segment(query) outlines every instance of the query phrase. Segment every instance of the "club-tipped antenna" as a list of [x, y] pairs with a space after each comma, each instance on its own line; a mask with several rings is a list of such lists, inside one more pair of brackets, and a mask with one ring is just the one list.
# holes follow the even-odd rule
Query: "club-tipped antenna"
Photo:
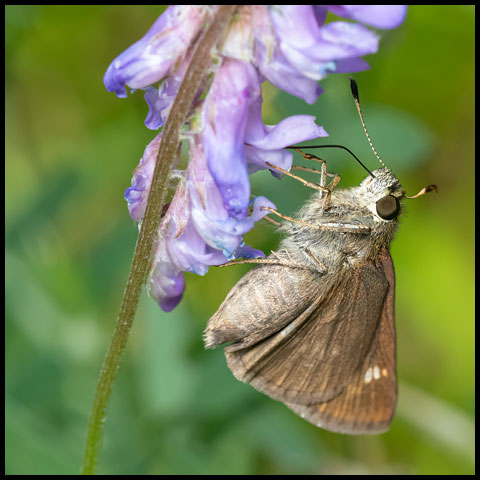
[[356, 81], [352, 78], [350, 78], [350, 82], [351, 90], [355, 103], [357, 110], [358, 111], [363, 128], [369, 143], [375, 155], [381, 164], [382, 166], [386, 168], [386, 166], [376, 151], [371, 140], [366, 127], [361, 110], [360, 106], [359, 101], [358, 87]]
[[437, 194], [438, 192], [438, 188], [436, 185], [432, 184], [430, 185], [429, 185], [420, 190], [416, 195], [412, 196], [405, 195], [406, 198], [413, 199], [423, 195], [430, 192], [435, 191]]

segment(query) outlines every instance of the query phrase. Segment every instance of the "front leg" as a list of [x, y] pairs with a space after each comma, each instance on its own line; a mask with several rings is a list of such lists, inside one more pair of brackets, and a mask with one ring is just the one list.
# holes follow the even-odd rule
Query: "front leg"
[[271, 258], [264, 258], [242, 259], [242, 258], [231, 260], [223, 264], [215, 265], [218, 267], [224, 267], [241, 264], [261, 264], [276, 265], [280, 265], [291, 268], [312, 269], [307, 266], [301, 264], [290, 259], [283, 259], [279, 257], [273, 252], [272, 253], [274, 257], [275, 255], [275, 259]]
[[330, 222], [316, 224], [302, 220], [296, 219], [292, 217], [287, 216], [270, 207], [261, 207], [262, 210], [268, 211], [292, 223], [300, 225], [304, 227], [316, 230], [325, 231], [333, 231], [341, 233], [355, 233], [366, 234], [370, 233], [370, 227], [365, 225], [357, 224]]

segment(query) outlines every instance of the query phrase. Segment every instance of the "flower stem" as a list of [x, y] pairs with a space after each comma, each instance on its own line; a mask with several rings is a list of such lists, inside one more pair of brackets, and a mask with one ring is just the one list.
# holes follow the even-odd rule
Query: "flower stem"
[[89, 422], [82, 474], [94, 474], [98, 458], [108, 402], [112, 391], [113, 382], [126, 346], [144, 281], [150, 262], [154, 241], [158, 235], [158, 227], [167, 190], [167, 180], [179, 143], [179, 133], [186, 120], [195, 96], [211, 64], [212, 49], [221, 41], [235, 9], [236, 5], [223, 5], [218, 8], [209, 25], [198, 41], [190, 63], [165, 125], [161, 140], [146, 209], [135, 248], [129, 275], [111, 344], [101, 371]]

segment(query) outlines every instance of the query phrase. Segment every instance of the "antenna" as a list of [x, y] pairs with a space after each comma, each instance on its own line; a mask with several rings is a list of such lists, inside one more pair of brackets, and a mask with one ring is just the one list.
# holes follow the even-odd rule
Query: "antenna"
[[333, 145], [318, 145], [310, 146], [312, 145], [306, 146], [298, 146], [294, 145], [286, 147], [286, 148], [303, 150], [307, 149], [318, 148], [340, 148], [346, 151], [357, 160], [357, 161], [374, 179], [375, 177], [373, 174], [360, 160], [351, 150], [346, 147], [342, 145], [335, 145], [331, 144]]
[[381, 164], [382, 166], [386, 168], [386, 166], [376, 151], [371, 140], [366, 127], [361, 110], [359, 102], [358, 87], [356, 81], [352, 78], [350, 78], [350, 82], [351, 90], [355, 103], [357, 110], [358, 111], [363, 128], [369, 143], [375, 155]]

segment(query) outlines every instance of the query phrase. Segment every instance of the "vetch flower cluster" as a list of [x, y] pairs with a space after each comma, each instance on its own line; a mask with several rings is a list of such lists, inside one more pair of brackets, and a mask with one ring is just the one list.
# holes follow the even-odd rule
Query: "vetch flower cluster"
[[[211, 265], [219, 265], [231, 259], [265, 256], [262, 252], [244, 244], [243, 236], [266, 212], [261, 207], [275, 207], [266, 197], [251, 198], [249, 174], [267, 168], [266, 162], [286, 170], [291, 168], [292, 154], [284, 147], [327, 135], [323, 127], [316, 125], [312, 115], [294, 115], [273, 126], [263, 125], [261, 113], [262, 102], [261, 83], [267, 80], [279, 88], [313, 105], [322, 91], [318, 83], [330, 73], [355, 72], [369, 68], [362, 56], [377, 52], [379, 37], [362, 24], [384, 29], [396, 27], [404, 21], [406, 6], [243, 5], [239, 6], [229, 26], [225, 40], [212, 57], [211, 75], [196, 97], [184, 136], [189, 146], [189, 165], [180, 175], [176, 192], [161, 222], [154, 260], [148, 278], [148, 290], [166, 312], [172, 310], [181, 300], [185, 286], [184, 271], [204, 275]], [[149, 110], [145, 125], [155, 131], [164, 125], [193, 53], [195, 43], [205, 23], [217, 7], [196, 5], [175, 5], [168, 8], [141, 39], [116, 58], [107, 69], [104, 80], [107, 89], [122, 97], [127, 96], [126, 87], [144, 90]], [[143, 218], [161, 136], [160, 132], [147, 147], [125, 194], [131, 217], [138, 222]], [[325, 22], [328, 12], [362, 23], [339, 21]]]

